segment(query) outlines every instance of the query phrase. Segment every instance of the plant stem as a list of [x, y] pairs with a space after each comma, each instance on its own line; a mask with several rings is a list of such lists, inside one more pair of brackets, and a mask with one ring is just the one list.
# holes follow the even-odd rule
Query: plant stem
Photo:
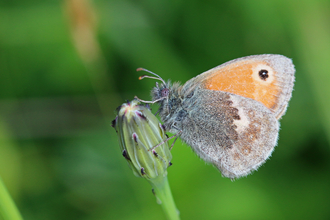
[[161, 204], [160, 204], [162, 207], [168, 220], [180, 220], [179, 213], [179, 212], [176, 207], [175, 203], [173, 199], [170, 187], [168, 181], [167, 177], [168, 176], [164, 177], [161, 176], [156, 179], [154, 179], [150, 182], [153, 188], [156, 197], [160, 200]]
[[2, 219], [5, 220], [22, 220], [22, 218], [15, 204], [2, 181], [1, 176], [0, 178], [0, 217], [4, 218]]

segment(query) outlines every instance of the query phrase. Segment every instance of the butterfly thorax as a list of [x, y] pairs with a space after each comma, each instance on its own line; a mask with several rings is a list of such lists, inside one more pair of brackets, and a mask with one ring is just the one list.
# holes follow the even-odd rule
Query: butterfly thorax
[[169, 81], [166, 85], [162, 84], [160, 85], [156, 84], [152, 91], [152, 95], [153, 101], [161, 100], [157, 102], [160, 106], [158, 112], [167, 130], [168, 130], [174, 133], [178, 132], [181, 128], [180, 123], [188, 114], [184, 107], [184, 96], [181, 92], [183, 87], [178, 83], [174, 83], [173, 86]]

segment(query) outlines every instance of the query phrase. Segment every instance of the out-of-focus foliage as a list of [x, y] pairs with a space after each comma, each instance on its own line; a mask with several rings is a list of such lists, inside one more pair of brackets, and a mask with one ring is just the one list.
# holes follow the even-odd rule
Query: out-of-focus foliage
[[116, 107], [135, 96], [149, 100], [149, 92], [156, 81], [146, 79], [139, 82], [135, 69], [140, 66], [149, 69], [166, 79], [184, 82], [200, 73], [231, 59], [254, 54], [275, 53], [282, 54], [292, 58], [297, 70], [295, 89], [287, 113], [281, 121], [280, 139], [271, 159], [256, 172], [249, 176], [233, 182], [222, 177], [218, 171], [198, 158], [189, 148], [178, 141], [173, 148], [173, 166], [169, 168], [169, 179], [175, 201], [183, 219], [330, 219], [330, 147], [330, 2], [321, 0], [291, 1], [278, 0], [208, 1], [97, 0], [93, 1], [81, 0], [52, 1], [48, 0], [2, 0], [0, 6], [0, 173], [25, 220], [106, 219], [165, 219], [162, 211], [151, 192], [150, 186], [143, 180], [133, 176], [121, 154], [115, 131], [109, 127]]

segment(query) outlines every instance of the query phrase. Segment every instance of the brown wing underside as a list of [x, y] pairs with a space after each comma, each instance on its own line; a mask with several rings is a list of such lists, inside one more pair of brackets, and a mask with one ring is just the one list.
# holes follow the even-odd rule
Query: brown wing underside
[[186, 143], [190, 145], [201, 158], [214, 164], [221, 172], [225, 176], [231, 178], [237, 178], [244, 176], [257, 169], [270, 155], [276, 144], [279, 126], [278, 122], [271, 111], [259, 102], [239, 96], [224, 92], [201, 89], [196, 91], [199, 97], [197, 102], [200, 107], [190, 111], [189, 118], [183, 121], [182, 127], [184, 127], [181, 137]]

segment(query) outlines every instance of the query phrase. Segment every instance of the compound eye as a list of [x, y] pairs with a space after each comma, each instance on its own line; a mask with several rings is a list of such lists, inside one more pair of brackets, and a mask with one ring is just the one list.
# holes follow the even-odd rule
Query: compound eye
[[186, 98], [191, 98], [194, 94], [194, 92], [192, 92], [186, 96], [188, 97]]
[[163, 88], [165, 89], [162, 89], [161, 93], [162, 97], [167, 97], [169, 94], [169, 89], [167, 88]]

